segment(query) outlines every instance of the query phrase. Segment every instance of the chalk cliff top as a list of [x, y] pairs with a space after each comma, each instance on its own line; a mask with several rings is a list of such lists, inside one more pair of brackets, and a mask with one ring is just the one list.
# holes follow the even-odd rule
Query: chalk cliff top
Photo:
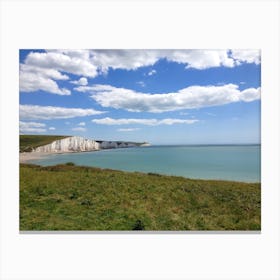
[[143, 142], [141, 143], [137, 142], [115, 141], [111, 141], [95, 140], [89, 139], [79, 136], [64, 136], [42, 135], [20, 135], [20, 152], [36, 152], [45, 153], [68, 152], [73, 152], [90, 151], [102, 149], [121, 148], [140, 146], [146, 146], [150, 143]]

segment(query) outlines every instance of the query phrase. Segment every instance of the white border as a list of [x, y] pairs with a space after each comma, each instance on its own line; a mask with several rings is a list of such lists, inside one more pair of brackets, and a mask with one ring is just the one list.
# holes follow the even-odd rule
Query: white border
[[[279, 91], [279, 2], [270, 0], [256, 1], [122, 1], [16, 1], [2, 0], [1, 5], [1, 120], [1, 194], [1, 245], [1, 279], [177, 279], [279, 279], [279, 235], [279, 185]], [[37, 235], [19, 234], [18, 227], [18, 150], [14, 147], [18, 147], [18, 48], [92, 48], [260, 48], [262, 52], [262, 233], [241, 235], [231, 234], [167, 235], [129, 235], [115, 234], [73, 235], [67, 234], [51, 235], [43, 234]]]

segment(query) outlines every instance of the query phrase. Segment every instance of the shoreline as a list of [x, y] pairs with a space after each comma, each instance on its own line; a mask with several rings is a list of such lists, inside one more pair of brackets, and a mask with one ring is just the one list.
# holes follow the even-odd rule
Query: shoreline
[[33, 152], [21, 152], [23, 153], [19, 153], [19, 163], [28, 163], [28, 161], [33, 160], [39, 159], [45, 157], [43, 156], [47, 156], [52, 154], [54, 153], [43, 153], [35, 152], [37, 153]]
[[[111, 150], [111, 148], [110, 148], [106, 149], [98, 149], [94, 150], [78, 151], [72, 151], [54, 152], [20, 152], [19, 155], [19, 162], [22, 163], [27, 163], [29, 162], [27, 161], [40, 159], [51, 155], [58, 155], [76, 153], [85, 153], [102, 151], [107, 150]], [[124, 149], [122, 148], [112, 148], [113, 149]]]
[[[236, 178], [230, 178], [227, 176], [224, 178], [219, 176], [211, 177], [204, 177], [200, 169], [200, 174], [192, 174], [195, 175], [199, 175], [199, 177], [192, 177], [190, 173], [184, 174], [168, 173], [161, 170], [156, 169], [152, 170], [150, 169], [141, 170], [137, 169], [129, 170], [125, 168], [119, 168], [115, 166], [111, 166], [109, 169], [121, 171], [126, 172], [138, 172], [146, 174], [153, 173], [158, 175], [162, 175], [178, 177], [182, 177], [191, 179], [206, 180], [228, 181], [248, 183], [261, 183], [261, 177], [258, 181], [258, 178], [242, 178], [234, 176]], [[46, 163], [46, 166], [55, 166], [56, 158], [60, 158], [59, 156], [75, 154], [80, 153], [89, 153], [101, 151], [111, 150], [113, 149], [98, 149], [100, 150], [82, 151], [73, 151], [41, 152], [26, 152], [20, 153], [19, 158], [19, 163], [22, 163], [40, 165], [40, 160], [43, 160], [42, 164], [45, 166], [44, 161], [50, 159], [51, 163]], [[76, 166], [83, 166], [94, 167], [103, 169], [107, 168], [96, 163], [95, 162], [94, 166], [90, 164], [86, 165], [80, 162], [79, 164], [75, 163]], [[72, 156], [66, 157], [69, 159], [62, 162], [60, 161], [62, 165], [67, 161], [72, 162]], [[51, 157], [53, 155], [57, 155], [57, 157]], [[115, 148], [118, 149], [124, 149], [122, 148]]]
[[[128, 174], [140, 173], [140, 174], [156, 176], [161, 177], [166, 177], [183, 178], [185, 179], [197, 181], [197, 180], [201, 181], [205, 181], [228, 182], [236, 183], [249, 184], [261, 184], [261, 181], [245, 181], [235, 180], [216, 178], [201, 178], [187, 177], [180, 175], [176, 175], [153, 172], [135, 171], [120, 170], [122, 169], [106, 168], [97, 166], [79, 165], [74, 164], [74, 167], [77, 167], [77, 169], [87, 167], [85, 168], [90, 168], [94, 169], [98, 168], [98, 169], [107, 171], [109, 170], [115, 172], [120, 172]], [[47, 169], [50, 167], [53, 167], [57, 165], [67, 166], [67, 164], [66, 163], [62, 163], [60, 164], [56, 164], [44, 166], [39, 165], [38, 163], [37, 165]], [[30, 163], [27, 161], [31, 160], [35, 159], [35, 158], [31, 158], [24, 161], [20, 162], [20, 164], [26, 164]], [[40, 154], [41, 157], [36, 157], [36, 160], [43, 157]]]
[[[19, 155], [19, 162], [22, 163], [26, 163], [31, 160], [35, 160], [43, 158], [46, 156], [54, 155], [57, 154], [61, 155], [61, 154], [80, 153], [96, 152], [100, 151], [116, 149], [123, 149], [125, 148], [106, 148], [102, 149], [91, 150], [79, 151], [72, 151], [54, 152], [20, 152]], [[134, 147], [126, 147], [125, 149], [130, 148], [136, 148]], [[151, 145], [143, 146], [145, 145], [139, 147], [146, 147]]]
[[78, 153], [89, 152], [95, 152], [100, 150], [93, 150], [91, 151], [67, 151], [61, 152], [47, 152], [49, 153], [43, 152], [25, 152], [19, 153], [19, 162], [22, 163], [28, 163], [28, 161], [33, 160], [35, 160], [43, 158], [51, 155], [60, 154]]

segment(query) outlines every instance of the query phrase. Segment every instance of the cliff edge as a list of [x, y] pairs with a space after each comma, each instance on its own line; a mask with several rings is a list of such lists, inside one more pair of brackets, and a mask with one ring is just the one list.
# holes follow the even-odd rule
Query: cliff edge
[[[28, 150], [33, 153], [56, 153], [79, 152], [92, 151], [104, 149], [124, 148], [141, 146], [145, 146], [150, 145], [146, 142], [142, 143], [133, 142], [117, 141], [113, 141], [93, 140], [78, 136], [65, 136], [67, 137], [62, 137], [53, 141], [51, 141], [47, 144], [38, 146], [38, 145], [32, 147]], [[33, 138], [37, 138], [34, 135]], [[40, 140], [42, 137], [40, 135]]]

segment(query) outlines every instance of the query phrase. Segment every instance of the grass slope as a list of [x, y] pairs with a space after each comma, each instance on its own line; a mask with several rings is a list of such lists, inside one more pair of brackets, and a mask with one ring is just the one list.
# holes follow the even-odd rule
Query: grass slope
[[20, 135], [20, 152], [29, 152], [36, 148], [40, 146], [46, 145], [51, 143], [54, 141], [68, 137], [70, 136], [66, 136], [48, 135]]
[[195, 180], [177, 177], [154, 174], [132, 173], [88, 167], [80, 167], [69, 164], [44, 167], [36, 165], [21, 164], [20, 169], [20, 230], [138, 230], [142, 229], [149, 230], [261, 230], [261, 189], [259, 183], [243, 183], [226, 181], [202, 180]]

